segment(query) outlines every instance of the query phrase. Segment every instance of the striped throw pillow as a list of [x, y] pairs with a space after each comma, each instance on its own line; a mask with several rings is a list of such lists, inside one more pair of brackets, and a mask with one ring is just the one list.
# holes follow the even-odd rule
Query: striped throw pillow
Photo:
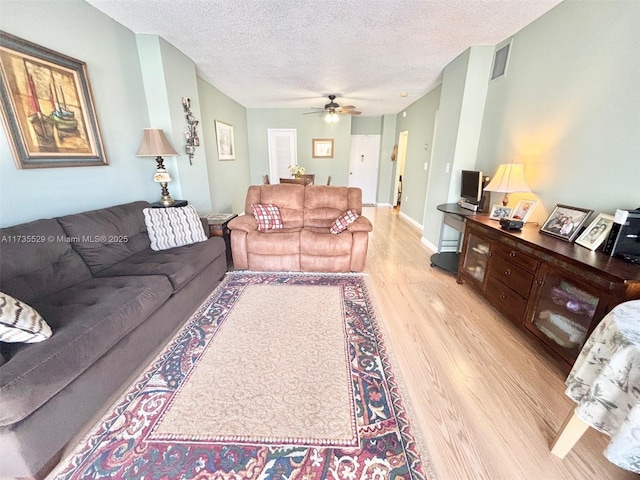
[[265, 231], [275, 229], [283, 229], [283, 223], [279, 208], [273, 204], [251, 204], [252, 210], [257, 222], [258, 231]]
[[7, 294], [0, 292], [0, 341], [10, 343], [34, 343], [43, 341], [51, 336], [52, 332], [50, 327], [35, 309], [17, 299]]
[[151, 244], [151, 249], [155, 251], [159, 251], [205, 241], [207, 240], [203, 227], [196, 210], [193, 206], [189, 205], [184, 207], [148, 208], [143, 210], [146, 225]]
[[338, 234], [343, 231], [351, 224], [357, 219], [358, 215], [355, 210], [348, 210], [340, 215], [333, 223], [330, 228], [330, 233], [334, 234]]

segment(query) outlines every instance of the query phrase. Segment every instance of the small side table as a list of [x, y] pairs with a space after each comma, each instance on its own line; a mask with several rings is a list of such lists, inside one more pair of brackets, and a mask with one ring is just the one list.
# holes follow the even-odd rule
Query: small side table
[[230, 231], [227, 226], [228, 222], [237, 216], [237, 214], [231, 213], [206, 213], [200, 215], [207, 219], [209, 224], [209, 236], [220, 236], [224, 239], [226, 247], [227, 264], [230, 265], [232, 261], [232, 254], [230, 236]]
[[[437, 253], [433, 254], [430, 259], [431, 263], [431, 268], [435, 266], [451, 273], [457, 274], [460, 255], [460, 249], [465, 227], [466, 217], [476, 215], [476, 212], [462, 208], [456, 203], [450, 203], [448, 204], [441, 204], [437, 206], [437, 210], [443, 212]], [[443, 237], [445, 224], [451, 227], [459, 232], [457, 247], [455, 252], [442, 252]]]
[[164, 205], [163, 205], [159, 202], [157, 202], [151, 203], [151, 207], [156, 208], [166, 208], [179, 207], [183, 207], [188, 205], [188, 201], [184, 200], [175, 200], [174, 204], [168, 206]]

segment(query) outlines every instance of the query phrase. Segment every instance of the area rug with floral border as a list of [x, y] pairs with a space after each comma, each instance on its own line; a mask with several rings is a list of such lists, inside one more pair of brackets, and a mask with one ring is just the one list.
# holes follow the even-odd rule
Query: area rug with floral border
[[411, 424], [411, 414], [399, 378], [393, 374], [391, 353], [385, 345], [383, 329], [377, 320], [364, 274], [318, 274], [263, 272], [230, 272], [154, 361], [54, 471], [48, 478], [63, 479], [288, 479], [396, 479], [435, 480], [435, 476], [422, 442]]

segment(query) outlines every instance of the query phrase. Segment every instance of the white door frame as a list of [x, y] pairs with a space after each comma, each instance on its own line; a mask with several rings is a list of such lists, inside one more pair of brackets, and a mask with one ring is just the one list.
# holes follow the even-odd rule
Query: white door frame
[[[398, 203], [398, 188], [400, 180], [400, 176], [404, 174], [408, 138], [409, 130], [404, 130], [399, 133], [398, 146], [396, 171], [395, 172], [395, 178], [392, 187], [393, 191], [392, 196], [392, 205], [395, 207]], [[404, 190], [404, 177], [403, 179], [403, 192]]]

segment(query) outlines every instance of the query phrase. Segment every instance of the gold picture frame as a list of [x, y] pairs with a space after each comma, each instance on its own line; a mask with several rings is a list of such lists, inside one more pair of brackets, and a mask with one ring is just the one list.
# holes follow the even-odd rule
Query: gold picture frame
[[330, 138], [316, 138], [312, 140], [312, 158], [333, 158], [334, 154], [333, 155], [334, 140]]
[[96, 166], [108, 164], [103, 145], [90, 87], [85, 63], [14, 36], [0, 30], [0, 102], [2, 118], [17, 169], [57, 167]]
[[218, 155], [219, 161], [235, 160], [234, 130], [233, 126], [217, 120], [215, 120], [216, 135]]

